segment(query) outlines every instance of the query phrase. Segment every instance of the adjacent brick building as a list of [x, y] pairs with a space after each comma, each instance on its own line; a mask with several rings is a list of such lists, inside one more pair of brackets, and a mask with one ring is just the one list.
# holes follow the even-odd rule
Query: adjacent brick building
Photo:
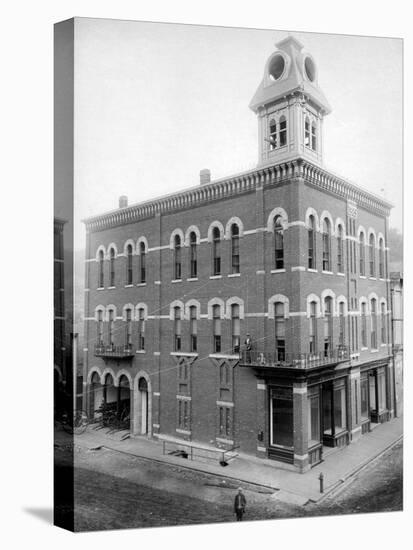
[[345, 446], [394, 414], [394, 381], [390, 323], [390, 289], [387, 268], [387, 237], [390, 203], [323, 169], [322, 122], [331, 109], [317, 83], [317, 64], [294, 37], [281, 41], [265, 66], [263, 78], [250, 105], [259, 120], [259, 161], [256, 169], [212, 182], [208, 170], [201, 171], [200, 186], [130, 207], [122, 196], [117, 210], [84, 220], [87, 232], [85, 316], [84, 403], [92, 415], [102, 401], [113, 404], [117, 415], [129, 420], [132, 434], [197, 442], [219, 448], [239, 447], [239, 451], [288, 463], [303, 472], [321, 459], [323, 446]]

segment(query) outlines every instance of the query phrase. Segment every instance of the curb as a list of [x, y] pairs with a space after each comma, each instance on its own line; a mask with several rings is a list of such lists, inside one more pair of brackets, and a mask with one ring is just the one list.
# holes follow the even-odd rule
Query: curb
[[403, 440], [403, 434], [383, 449], [375, 456], [366, 460], [366, 461], [359, 465], [349, 472], [347, 473], [324, 492], [320, 498], [316, 499], [310, 498], [306, 504], [310, 503], [314, 504], [318, 504], [328, 497], [338, 494], [342, 490], [346, 488], [350, 483], [355, 475], [363, 471], [366, 467], [386, 453], [389, 450]]

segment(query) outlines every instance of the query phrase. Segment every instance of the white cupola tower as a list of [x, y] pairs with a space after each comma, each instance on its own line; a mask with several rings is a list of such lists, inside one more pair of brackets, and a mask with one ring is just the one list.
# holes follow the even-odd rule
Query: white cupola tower
[[318, 86], [317, 67], [313, 57], [303, 49], [303, 45], [295, 37], [290, 36], [276, 44], [276, 50], [269, 58], [265, 66], [263, 78], [250, 104], [250, 108], [257, 114], [259, 137], [259, 166], [268, 165], [300, 157], [321, 165], [323, 156], [322, 128], [323, 118], [331, 109], [323, 93]]

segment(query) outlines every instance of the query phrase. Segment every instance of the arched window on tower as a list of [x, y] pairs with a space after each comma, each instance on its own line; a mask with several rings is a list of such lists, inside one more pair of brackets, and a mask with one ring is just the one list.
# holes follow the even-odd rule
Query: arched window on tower
[[306, 147], [310, 147], [310, 123], [308, 117], [305, 118], [304, 129], [304, 143]]
[[181, 239], [179, 235], [175, 235], [174, 242], [174, 279], [177, 280], [181, 279], [182, 274], [181, 271]]
[[283, 229], [281, 216], [277, 216], [274, 220], [274, 265], [275, 269], [284, 269], [284, 250]]
[[131, 244], [130, 243], [127, 247], [127, 271], [126, 276], [127, 284], [129, 285], [133, 283], [133, 249]]
[[212, 271], [214, 276], [221, 274], [221, 241], [220, 232], [218, 227], [214, 227], [213, 230], [212, 253], [213, 267]]
[[139, 282], [142, 284], [146, 282], [146, 250], [145, 243], [141, 242], [139, 246]]
[[110, 277], [109, 286], [111, 287], [115, 286], [115, 252], [114, 248], [111, 248], [110, 251]]
[[308, 223], [308, 269], [316, 269], [316, 243], [315, 222], [314, 215], [310, 215]]
[[239, 228], [237, 224], [232, 224], [231, 229], [231, 273], [235, 274], [240, 272], [240, 267], [239, 244]]
[[190, 235], [189, 239], [190, 249], [190, 277], [192, 278], [196, 278], [197, 276], [197, 240], [195, 232], [191, 232]]
[[314, 151], [318, 150], [317, 149], [317, 127], [315, 122], [313, 122], [311, 126], [311, 149]]
[[269, 134], [270, 150], [274, 150], [277, 146], [278, 145], [277, 140], [277, 125], [274, 119], [271, 119], [269, 123]]
[[360, 270], [360, 274], [361, 276], [365, 276], [365, 237], [364, 232], [361, 232], [359, 238], [359, 252]]
[[279, 125], [279, 137], [280, 147], [286, 146], [287, 142], [287, 122], [285, 116], [281, 116], [280, 118]]
[[330, 255], [331, 249], [331, 225], [329, 219], [325, 217], [323, 224], [323, 271], [331, 271], [331, 253]]
[[100, 250], [99, 254], [98, 281], [98, 287], [103, 289], [104, 285], [104, 254], [103, 250]]
[[382, 238], [380, 238], [379, 245], [379, 278], [384, 278], [384, 263], [385, 265], [384, 258], [384, 242]]
[[369, 264], [370, 268], [369, 271], [370, 277], [375, 277], [375, 239], [373, 233], [371, 233], [369, 239]]

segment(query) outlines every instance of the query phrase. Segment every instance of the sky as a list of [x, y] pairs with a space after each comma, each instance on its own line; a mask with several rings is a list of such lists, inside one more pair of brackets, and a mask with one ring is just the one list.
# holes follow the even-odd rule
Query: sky
[[324, 120], [324, 167], [395, 204], [389, 224], [402, 230], [402, 41], [398, 39], [262, 30], [82, 18], [76, 20], [75, 41], [75, 248], [84, 248], [85, 230], [81, 219], [117, 208], [119, 195], [127, 195], [132, 204], [198, 185], [200, 169], [210, 168], [213, 180], [256, 167], [258, 160], [258, 126], [255, 114], [247, 107], [262, 78], [266, 60], [275, 49], [275, 44], [290, 34], [299, 39], [315, 60], [318, 70], [318, 82], [333, 110]]

